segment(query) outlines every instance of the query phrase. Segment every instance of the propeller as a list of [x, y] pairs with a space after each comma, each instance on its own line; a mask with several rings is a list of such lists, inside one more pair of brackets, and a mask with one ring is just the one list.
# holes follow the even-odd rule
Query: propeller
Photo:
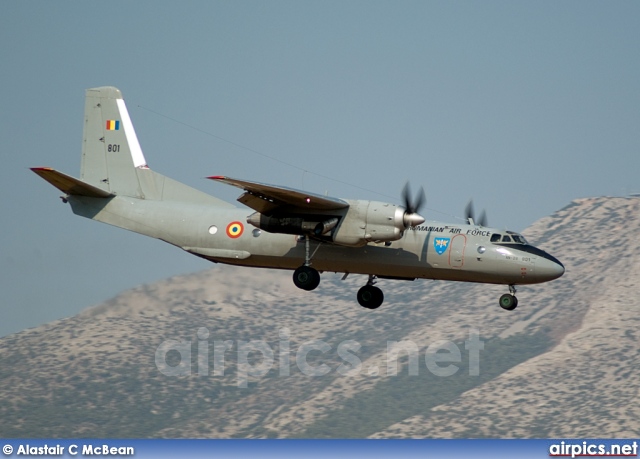
[[412, 200], [409, 182], [407, 181], [402, 191], [402, 195], [403, 205], [406, 210], [405, 211], [403, 220], [405, 227], [413, 227], [419, 225], [426, 220], [420, 215], [418, 213], [420, 209], [424, 204], [426, 200], [424, 189], [421, 187], [414, 200]]
[[473, 202], [474, 201], [470, 200], [465, 209], [466, 219], [471, 222], [479, 226], [483, 227], [487, 226], [487, 218], [485, 210], [482, 211], [480, 218], [476, 221], [474, 217], [474, 209]]

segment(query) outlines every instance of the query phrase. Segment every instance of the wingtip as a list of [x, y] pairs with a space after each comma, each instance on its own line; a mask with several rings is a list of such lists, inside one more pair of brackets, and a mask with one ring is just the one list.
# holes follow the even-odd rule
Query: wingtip
[[207, 179], [214, 180], [223, 180], [227, 178], [226, 176], [218, 175], [213, 175], [215, 176], [210, 176], [206, 177]]
[[40, 171], [50, 171], [54, 169], [50, 167], [31, 167], [30, 170], [35, 171], [33, 172]]

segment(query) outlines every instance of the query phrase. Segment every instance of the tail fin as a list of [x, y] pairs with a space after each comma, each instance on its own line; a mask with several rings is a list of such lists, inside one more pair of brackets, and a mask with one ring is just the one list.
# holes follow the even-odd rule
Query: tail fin
[[114, 87], [99, 87], [86, 90], [85, 113], [81, 170], [81, 179], [88, 184], [104, 190], [113, 195], [123, 195], [142, 199], [166, 201], [186, 201], [224, 207], [235, 207], [226, 202], [150, 170], [145, 159], [120, 90]]
[[85, 182], [111, 193], [143, 198], [145, 194], [140, 182], [136, 169], [146, 169], [147, 165], [121, 93], [116, 87], [100, 87], [86, 90], [85, 112], [81, 172], [81, 179]]

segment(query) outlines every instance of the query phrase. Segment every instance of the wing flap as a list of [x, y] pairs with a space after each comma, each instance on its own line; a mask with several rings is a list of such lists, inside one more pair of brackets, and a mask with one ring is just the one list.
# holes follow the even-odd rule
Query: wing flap
[[105, 198], [115, 196], [111, 193], [99, 188], [48, 167], [40, 167], [36, 168], [31, 168], [31, 170], [60, 190], [69, 195], [76, 195], [99, 198]]
[[307, 213], [315, 211], [329, 211], [347, 208], [349, 204], [342, 199], [330, 197], [291, 188], [235, 179], [223, 176], [210, 176], [209, 179], [237, 187], [245, 191], [238, 199], [238, 201], [263, 214], [268, 215], [280, 210], [297, 213]]

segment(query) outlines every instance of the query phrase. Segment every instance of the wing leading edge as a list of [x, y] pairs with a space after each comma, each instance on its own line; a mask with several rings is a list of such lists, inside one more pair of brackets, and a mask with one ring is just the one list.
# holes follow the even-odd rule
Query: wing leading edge
[[321, 195], [291, 188], [235, 179], [224, 176], [210, 176], [209, 179], [231, 185], [245, 191], [237, 200], [260, 213], [269, 216], [275, 213], [285, 212], [290, 213], [305, 213], [343, 209], [349, 207], [349, 203], [341, 199]]

